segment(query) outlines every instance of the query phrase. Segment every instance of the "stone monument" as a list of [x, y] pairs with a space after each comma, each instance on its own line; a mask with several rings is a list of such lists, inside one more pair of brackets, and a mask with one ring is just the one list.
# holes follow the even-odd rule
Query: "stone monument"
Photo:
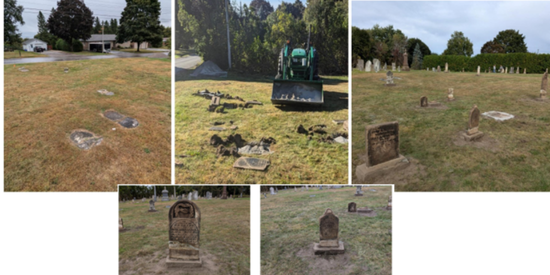
[[372, 68], [372, 63], [369, 59], [366, 63], [365, 68], [365, 72], [371, 72]]
[[399, 67], [397, 68], [398, 72], [401, 72], [401, 66], [397, 66]]
[[393, 86], [397, 85], [393, 82], [393, 72], [391, 71], [387, 71], [387, 76], [386, 83], [383, 85], [388, 86]]
[[476, 105], [474, 105], [472, 109], [471, 108], [469, 116], [468, 128], [465, 132], [461, 132], [463, 137], [466, 141], [474, 141], [480, 139], [485, 134], [478, 130], [480, 118], [480, 112]]
[[396, 71], [396, 63], [394, 62], [392, 62], [392, 71]]
[[441, 72], [441, 69], [439, 65], [437, 67], [437, 72]]
[[119, 232], [122, 231], [126, 230], [124, 229], [123, 220], [122, 218], [119, 218]]
[[339, 229], [339, 221], [338, 217], [334, 215], [332, 209], [327, 209], [323, 215], [319, 219], [320, 228], [319, 226], [320, 242], [314, 244], [313, 250], [315, 255], [325, 255], [342, 254], [345, 252], [344, 243], [338, 239]]
[[509, 72], [510, 74], [514, 74], [514, 67], [511, 67]]
[[275, 195], [274, 188], [272, 187], [270, 187], [270, 193], [271, 195]]
[[428, 104], [428, 100], [426, 96], [422, 96], [424, 97], [421, 97], [420, 102], [420, 107], [426, 107], [430, 106]]
[[390, 173], [394, 173], [399, 170], [405, 168], [409, 165], [409, 161], [403, 156], [399, 154], [399, 126], [397, 121], [384, 123], [366, 126], [366, 163], [357, 166], [356, 175], [359, 182], [363, 182], [367, 181], [371, 182]]
[[377, 72], [380, 70], [380, 60], [376, 59], [373, 59], [374, 71]]
[[188, 198], [186, 198], [190, 201], [194, 200], [193, 199], [193, 197], [192, 192], [189, 192], [188, 194]]
[[410, 69], [408, 63], [408, 54], [405, 52], [403, 55], [403, 68], [402, 66], [403, 71], [410, 71]]
[[383, 70], [386, 71], [387, 71], [387, 63], [385, 63], [383, 67]]
[[164, 190], [162, 192], [162, 201], [169, 201], [168, 194], [168, 190], [167, 192], [166, 187], [164, 187]]
[[548, 71], [546, 71], [543, 75], [541, 84], [540, 97], [541, 100], [545, 100], [547, 99], [548, 85]]
[[193, 200], [198, 200], [198, 191], [194, 190], [193, 193]]
[[454, 95], [454, 90], [453, 88], [449, 88], [448, 91], [447, 100], [449, 101], [453, 101], [455, 100]]
[[355, 197], [356, 196], [363, 196], [363, 193], [361, 189], [362, 188], [361, 186], [357, 186], [356, 189]]
[[446, 61], [445, 66], [445, 73], [448, 73], [449, 72], [448, 68], [448, 64]]
[[390, 194], [388, 201], [388, 206], [387, 204], [386, 210], [392, 210], [392, 197]]
[[354, 202], [350, 202], [348, 205], [348, 212], [356, 212], [356, 203]]
[[196, 204], [187, 200], [182, 200], [174, 203], [169, 210], [169, 251], [166, 263], [168, 267], [198, 267], [202, 266], [202, 261], [199, 254], [200, 242], [200, 231], [201, 215], [200, 210]]
[[365, 70], [364, 69], [364, 60], [360, 59], [358, 59], [357, 62], [357, 66], [356, 68], [361, 71]]
[[157, 211], [154, 206], [154, 202], [155, 201], [151, 200], [149, 202], [149, 208], [148, 212], [157, 212]]

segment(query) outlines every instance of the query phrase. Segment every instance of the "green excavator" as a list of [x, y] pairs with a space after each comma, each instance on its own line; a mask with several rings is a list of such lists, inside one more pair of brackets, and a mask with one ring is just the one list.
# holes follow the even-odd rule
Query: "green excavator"
[[310, 38], [311, 30], [309, 30], [307, 45], [305, 49], [299, 48], [292, 48], [290, 40], [287, 40], [280, 54], [278, 64], [278, 73], [274, 80], [271, 100], [273, 104], [300, 104], [321, 105], [324, 103], [323, 82], [318, 75], [318, 69], [317, 67], [319, 58], [316, 50], [310, 43]]

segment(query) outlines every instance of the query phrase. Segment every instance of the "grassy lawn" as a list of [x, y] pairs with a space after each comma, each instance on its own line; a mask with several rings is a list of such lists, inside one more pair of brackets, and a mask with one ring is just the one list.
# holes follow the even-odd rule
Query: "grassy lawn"
[[[539, 94], [542, 75], [486, 74], [476, 77], [474, 73], [437, 73], [422, 71], [401, 72], [393, 75], [403, 78], [395, 80], [397, 87], [385, 87], [380, 79], [385, 77], [384, 73], [365, 73], [354, 70], [352, 87], [353, 93], [353, 136], [352, 157], [353, 175], [357, 165], [364, 163], [359, 157], [365, 153], [365, 129], [367, 125], [393, 121], [399, 121], [400, 140], [400, 153], [406, 157], [416, 159], [424, 172], [395, 183], [398, 191], [550, 191], [550, 134], [549, 129], [550, 123], [549, 102], [535, 101]], [[469, 112], [475, 103], [481, 112], [498, 111], [512, 114], [516, 118], [502, 122], [487, 118], [481, 117], [479, 130], [486, 134], [481, 143], [477, 143], [477, 148], [471, 145], [463, 146], [455, 143], [459, 131], [466, 130]], [[437, 101], [447, 106], [447, 109], [423, 109], [418, 108], [421, 96], [427, 96], [429, 101]], [[447, 88], [454, 88], [455, 102], [446, 102]]]
[[128, 231], [119, 233], [119, 274], [241, 274], [250, 274], [250, 198], [224, 200], [218, 199], [200, 199], [195, 202], [201, 210], [200, 255], [203, 260], [203, 267], [208, 262], [213, 262], [209, 267], [214, 267], [217, 272], [210, 270], [194, 271], [172, 270], [166, 268], [165, 261], [168, 254], [168, 243], [169, 239], [168, 230], [168, 205], [172, 205], [174, 201], [164, 202], [159, 201], [154, 204], [158, 212], [148, 213], [149, 206], [148, 199], [146, 203], [130, 203], [120, 203], [120, 215]]
[[[177, 159], [183, 163], [183, 167], [176, 168], [176, 182], [182, 184], [204, 184], [305, 183], [348, 183], [348, 148], [347, 144], [317, 142], [318, 134], [310, 142], [305, 135], [296, 133], [296, 128], [301, 124], [306, 128], [319, 124], [328, 125], [326, 130], [329, 134], [343, 131], [342, 126], [334, 124], [332, 119], [348, 119], [348, 86], [347, 77], [328, 77], [324, 78], [325, 104], [321, 107], [279, 107], [271, 104], [272, 80], [267, 77], [247, 77], [230, 74], [227, 79], [207, 79], [176, 82], [176, 124], [175, 133]], [[231, 156], [217, 158], [216, 147], [209, 145], [210, 137], [215, 134], [224, 139], [231, 134], [240, 134], [246, 142], [259, 141], [263, 137], [273, 137], [277, 143], [271, 146], [272, 154], [257, 157], [270, 160], [271, 164], [266, 171], [243, 170], [232, 167], [237, 158]], [[222, 113], [207, 112], [211, 100], [191, 95], [204, 88], [214, 92], [219, 91], [223, 93], [241, 97], [246, 101], [257, 100], [264, 104], [247, 109], [229, 109]], [[231, 120], [239, 128], [235, 131], [212, 132], [208, 130], [215, 121], [225, 122], [224, 127], [229, 128]], [[220, 99], [222, 103], [244, 103], [237, 100]]]
[[39, 54], [41, 53], [31, 52], [21, 51], [21, 56], [19, 52], [20, 51], [14, 51], [12, 52], [4, 52], [4, 59], [20, 58], [24, 58], [43, 57], [47, 57], [47, 55]]
[[133, 49], [115, 49], [113, 50], [124, 52], [139, 53], [137, 54], [142, 53], [159, 53], [159, 51], [154, 51], [142, 49], [141, 48], [139, 52], [136, 51], [138, 50], [131, 48]]
[[[10, 65], [4, 66], [4, 187], [6, 191], [115, 191], [117, 184], [170, 184], [171, 126], [170, 63], [151, 59], [127, 58], [122, 59], [87, 60], [30, 64], [23, 64], [29, 72], [23, 72]], [[70, 142], [69, 135], [75, 129], [85, 129], [103, 137], [103, 143], [89, 150], [80, 150]], [[127, 129], [101, 115], [107, 109], [113, 109], [124, 115], [137, 119], [140, 124], [137, 128]], [[97, 93], [101, 88], [114, 92], [115, 96], [107, 96]], [[68, 74], [63, 73], [66, 66], [70, 70]]]
[[[387, 206], [388, 198], [391, 194], [391, 187], [386, 186], [380, 187], [363, 187], [364, 196], [356, 197], [354, 187], [347, 187], [340, 189], [324, 189], [312, 188], [303, 192], [285, 191], [280, 188], [278, 195], [261, 196], [261, 270], [263, 274], [391, 274], [392, 256], [392, 237], [390, 232], [392, 228], [392, 212], [381, 208]], [[312, 244], [319, 242], [319, 217], [323, 215], [329, 207], [339, 219], [339, 239], [344, 242], [345, 254], [332, 256], [313, 255]], [[358, 207], [368, 207], [378, 214], [374, 217], [369, 217], [347, 212], [347, 207], [349, 202], [355, 202]], [[372, 189], [377, 192], [368, 191]]]

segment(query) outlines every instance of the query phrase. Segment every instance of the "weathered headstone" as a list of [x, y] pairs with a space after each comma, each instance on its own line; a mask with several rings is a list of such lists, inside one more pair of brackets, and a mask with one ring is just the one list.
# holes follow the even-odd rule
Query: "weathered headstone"
[[361, 189], [362, 188], [361, 186], [357, 186], [356, 189], [355, 197], [356, 196], [363, 196], [363, 193]]
[[543, 75], [541, 83], [540, 98], [540, 99], [545, 100], [547, 99], [548, 85], [548, 71], [546, 71]]
[[437, 67], [437, 72], [441, 72], [441, 69], [439, 65]]
[[376, 72], [380, 71], [380, 60], [376, 59], [373, 59], [374, 71]]
[[369, 60], [366, 62], [365, 69], [364, 71], [366, 72], [370, 72], [372, 70], [371, 66], [372, 68], [372, 62]]
[[387, 71], [387, 63], [385, 63], [382, 70]]
[[432, 72], [436, 72], [436, 68], [434, 67], [432, 67]]
[[193, 199], [193, 197], [192, 192], [189, 192], [188, 194], [188, 198], [186, 198], [190, 201], [194, 200]]
[[387, 76], [386, 83], [383, 85], [388, 86], [393, 86], [397, 85], [393, 82], [393, 72], [391, 71], [387, 71]]
[[507, 74], [508, 72], [508, 66], [507, 68], [506, 66], [505, 71], [504, 73]]
[[272, 187], [270, 187], [270, 193], [271, 195], [275, 195], [274, 188]]
[[520, 72], [520, 67], [517, 67], [516, 70], [516, 74], [519, 74]]
[[344, 244], [340, 241], [338, 236], [339, 232], [339, 218], [335, 215], [331, 209], [327, 209], [323, 215], [319, 219], [319, 223], [320, 243], [315, 243], [313, 249], [315, 255], [320, 255], [343, 254], [345, 251]]
[[401, 66], [397, 66], [399, 67], [397, 68], [398, 72], [401, 72]]
[[524, 68], [524, 70], [523, 74], [526, 74], [526, 68]]
[[168, 196], [168, 190], [167, 192], [166, 187], [164, 187], [164, 190], [162, 192], [162, 199], [160, 200], [165, 201], [169, 201]]
[[426, 96], [422, 96], [420, 100], [420, 107], [426, 107], [430, 106], [428, 104], [428, 100]]
[[148, 212], [157, 212], [157, 211], [154, 206], [154, 202], [155, 201], [151, 200], [149, 202], [149, 208]]
[[123, 219], [121, 218], [119, 218], [119, 231], [124, 231]]
[[365, 70], [364, 69], [364, 60], [360, 59], [358, 59], [357, 62], [356, 70], [357, 69], [361, 71]]
[[394, 62], [392, 62], [392, 71], [396, 71], [396, 63]]
[[196, 204], [187, 200], [182, 200], [175, 203], [169, 208], [169, 253], [166, 261], [167, 267], [198, 267], [202, 266], [202, 261], [199, 254], [200, 246], [200, 231], [201, 215], [200, 210]]
[[408, 63], [408, 54], [405, 52], [403, 55], [403, 68], [402, 66], [403, 71], [410, 71], [410, 69]]
[[194, 190], [193, 193], [193, 200], [198, 200], [198, 191]]
[[356, 212], [356, 203], [354, 202], [350, 202], [348, 205], [348, 212]]
[[388, 204], [386, 208], [388, 210], [392, 210], [392, 196], [390, 195], [388, 200]]
[[510, 74], [514, 74], [514, 67], [511, 67], [509, 72]]
[[471, 110], [470, 109], [469, 117], [468, 128], [464, 133], [463, 131], [462, 135], [466, 141], [474, 141], [480, 139], [484, 134], [478, 130], [479, 126], [480, 116], [480, 112], [476, 105], [475, 104]]
[[319, 190], [322, 190], [322, 185], [320, 185], [319, 188]]
[[453, 101], [455, 100], [454, 95], [454, 90], [453, 88], [449, 88], [448, 91], [447, 100], [449, 101]]
[[448, 68], [448, 64], [446, 61], [445, 66], [445, 73], [448, 73], [449, 72]]

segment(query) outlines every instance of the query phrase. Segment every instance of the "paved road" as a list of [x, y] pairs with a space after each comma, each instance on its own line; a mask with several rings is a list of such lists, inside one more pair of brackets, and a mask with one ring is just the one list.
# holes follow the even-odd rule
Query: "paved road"
[[73, 54], [69, 52], [57, 51], [52, 50], [41, 53], [45, 55], [45, 57], [26, 58], [22, 58], [4, 59], [4, 65], [12, 64], [35, 63], [49, 62], [81, 60], [100, 59], [122, 58], [145, 57], [158, 57], [159, 53], [146, 53], [140, 54], [124, 52], [117, 51], [113, 51], [109, 54], [101, 55], [85, 55]]
[[197, 65], [202, 59], [200, 56], [196, 55], [190, 55], [188, 56], [176, 59], [176, 68], [183, 69], [190, 69]]

